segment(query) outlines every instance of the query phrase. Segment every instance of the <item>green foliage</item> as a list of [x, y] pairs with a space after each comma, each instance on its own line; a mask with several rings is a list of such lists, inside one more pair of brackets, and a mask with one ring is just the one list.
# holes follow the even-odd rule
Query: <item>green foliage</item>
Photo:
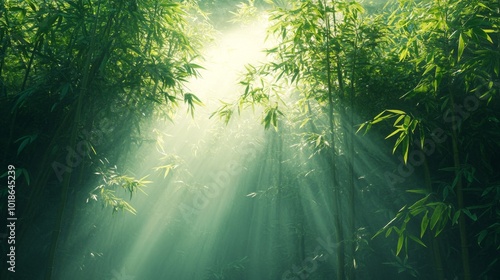
[[[489, 0], [459, 1], [395, 1], [388, 4], [383, 12], [373, 15], [367, 14], [361, 4], [350, 1], [305, 1], [271, 1], [269, 37], [277, 43], [266, 51], [270, 62], [249, 66], [241, 82], [242, 93], [237, 101], [223, 104], [212, 116], [218, 116], [227, 123], [236, 110], [260, 106], [264, 112], [262, 122], [265, 128], [276, 127], [281, 123], [291, 124], [300, 128], [301, 141], [292, 145], [301, 149], [307, 146], [312, 148], [313, 155], [334, 156], [327, 163], [335, 171], [336, 155], [345, 153], [345, 145], [349, 140], [347, 113], [354, 108], [359, 110], [355, 113], [373, 112], [374, 117], [358, 126], [358, 131], [381, 130], [389, 138], [396, 138], [391, 152], [401, 149], [403, 163], [412, 171], [401, 180], [413, 185], [418, 180], [417, 173], [425, 176], [425, 190], [411, 191], [425, 196], [407, 203], [384, 228], [376, 234], [396, 235], [396, 257], [404, 250], [406, 257], [394, 263], [417, 278], [416, 269], [408, 265], [408, 241], [427, 247], [423, 240], [426, 233], [434, 237], [454, 234], [456, 227], [462, 243], [473, 237], [482, 245], [488, 240], [487, 252], [498, 247], [498, 228], [497, 199], [480, 193], [489, 193], [496, 189], [498, 179], [493, 170], [499, 167], [495, 159], [499, 146], [497, 102], [500, 63], [499, 46], [500, 40], [498, 2]], [[464, 236], [466, 223], [478, 226]], [[411, 155], [422, 154], [422, 160], [411, 160]], [[452, 166], [448, 171], [442, 166]], [[448, 248], [459, 245], [447, 244]], [[429, 250], [437, 250], [432, 245]]]
[[20, 138], [13, 142], [15, 143], [20, 142], [19, 146], [17, 150], [17, 155], [19, 155], [23, 150], [26, 146], [34, 142], [38, 136], [38, 134], [33, 134], [35, 135], [27, 135]]
[[[395, 10], [389, 19], [398, 29], [400, 47], [395, 47], [400, 56], [400, 60], [411, 60], [422, 70], [422, 79], [412, 92], [416, 93], [426, 91], [432, 94], [439, 94], [454, 84], [462, 86], [469, 93], [483, 90], [482, 96], [487, 97], [497, 94], [498, 88], [491, 87], [489, 83], [498, 79], [500, 66], [498, 58], [498, 43], [493, 42], [492, 35], [498, 36], [498, 12], [490, 7], [498, 4], [493, 1], [475, 0], [477, 1], [405, 1]], [[424, 16], [415, 18], [416, 13]], [[443, 86], [442, 81], [446, 82]]]
[[[51, 219], [51, 243], [43, 248], [46, 258], [40, 263], [38, 275], [51, 280], [61, 227], [67, 224], [66, 207], [73, 209], [69, 194], [82, 195], [78, 187], [90, 185], [91, 174], [97, 171], [102, 177], [99, 186], [91, 192], [91, 199], [98, 200], [104, 205], [112, 207], [112, 212], [125, 211], [135, 213], [135, 209], [123, 198], [121, 192], [130, 197], [145, 187], [148, 181], [119, 174], [114, 170], [94, 170], [104, 158], [114, 163], [127, 161], [128, 152], [145, 141], [141, 133], [142, 124], [153, 117], [172, 118], [177, 106], [185, 100], [191, 113], [200, 100], [190, 93], [185, 96], [185, 82], [197, 75], [201, 67], [194, 62], [198, 55], [197, 51], [209, 37], [209, 26], [200, 12], [197, 24], [187, 24], [194, 21], [185, 11], [199, 11], [195, 2], [182, 2], [167, 0], [118, 0], [114, 1], [94, 0], [56, 0], [52, 1], [32, 0], [23, 1], [8, 0], [0, 2], [0, 111], [5, 114], [0, 120], [0, 126], [6, 130], [0, 141], [2, 161], [22, 168], [20, 183], [30, 185], [29, 191], [23, 186], [18, 199], [23, 206], [23, 227], [18, 238], [23, 239], [23, 233], [32, 231], [25, 226], [36, 227]], [[47, 201], [51, 201], [51, 207], [45, 207]], [[52, 167], [59, 163], [59, 171]]]
[[165, 178], [169, 175], [171, 171], [176, 169], [180, 166], [181, 162], [181, 160], [178, 156], [166, 154], [163, 152], [161, 153], [165, 155], [163, 155], [160, 160], [166, 164], [163, 165], [154, 167], [154, 171], [159, 171], [163, 170], [163, 177]]
[[262, 122], [263, 123], [265, 128], [267, 129], [268, 128], [272, 125], [273, 127], [277, 129], [278, 125], [278, 117], [279, 115], [283, 115], [280, 110], [279, 110], [277, 105], [275, 106], [266, 108], [265, 113], [264, 111], [265, 116]]
[[[234, 103], [224, 103], [220, 109], [214, 113], [227, 122], [233, 115], [234, 110], [262, 107], [263, 115], [261, 122], [265, 128], [298, 127], [301, 138], [293, 147], [304, 148], [313, 153], [308, 157], [318, 156], [314, 160], [322, 160], [326, 162], [320, 169], [329, 175], [330, 182], [323, 187], [327, 189], [327, 196], [332, 196], [332, 211], [337, 212], [343, 207], [350, 209], [346, 214], [353, 220], [355, 211], [351, 201], [344, 200], [338, 193], [349, 193], [352, 199], [355, 195], [353, 166], [354, 156], [352, 129], [353, 101], [360, 91], [358, 87], [358, 75], [377, 57], [379, 45], [384, 44], [382, 39], [384, 31], [380, 24], [380, 19], [366, 14], [361, 4], [354, 1], [341, 1], [335, 2], [308, 0], [304, 1], [267, 1], [273, 6], [269, 13], [270, 25], [268, 32], [274, 46], [266, 50], [269, 61], [261, 64], [247, 66], [245, 74], [241, 80], [242, 93]], [[336, 269], [338, 279], [343, 278], [345, 269], [349, 268], [349, 274], [354, 273], [356, 245], [353, 237], [345, 241], [342, 235], [355, 236], [355, 227], [348, 228], [342, 224], [340, 215], [332, 219], [339, 243], [349, 243], [349, 249], [340, 246], [336, 251], [338, 261]], [[337, 154], [348, 153], [347, 163], [350, 167], [350, 175], [342, 174], [342, 180], [336, 174], [338, 167], [346, 164]], [[280, 194], [280, 190], [278, 186], [270, 189]], [[255, 192], [248, 195], [253, 197], [262, 193]], [[343, 179], [350, 183], [343, 186]], [[350, 264], [344, 266], [344, 260]], [[343, 250], [351, 252], [346, 254]]]
[[357, 132], [365, 128], [365, 133], [369, 130], [372, 125], [392, 118], [396, 118], [392, 126], [396, 129], [388, 135], [385, 139], [392, 137], [399, 134], [399, 136], [394, 145], [393, 150], [393, 154], [400, 145], [402, 147], [402, 151], [404, 163], [406, 164], [408, 160], [408, 155], [411, 147], [411, 143], [413, 143], [413, 135], [418, 127], [420, 134], [419, 140], [421, 149], [422, 147], [423, 149], [425, 138], [423, 129], [420, 125], [420, 121], [412, 117], [403, 111], [399, 110], [391, 110], [387, 109], [389, 110], [385, 110], [371, 120], [364, 123], [360, 125]]
[[[184, 99], [189, 113], [193, 114], [195, 107], [203, 103], [195, 94], [185, 92], [184, 83], [192, 77], [197, 77], [201, 66], [193, 62], [198, 56], [197, 50], [209, 39], [211, 30], [206, 17], [194, 2], [183, 2], [154, 0], [136, 1], [31, 1], [3, 1], [0, 8], [0, 79], [2, 110], [9, 113], [2, 122], [7, 129], [4, 156], [10, 160], [18, 158], [20, 166], [27, 166], [26, 178], [37, 186], [44, 186], [54, 178], [50, 163], [64, 161], [67, 156], [66, 146], [74, 149], [78, 146], [92, 151], [82, 156], [83, 164], [77, 164], [76, 169], [87, 174], [94, 172], [89, 166], [104, 158], [115, 161], [126, 153], [132, 143], [141, 144], [141, 126], [145, 118], [158, 117], [172, 118], [176, 108]], [[29, 158], [40, 158], [40, 162], [32, 166]], [[60, 189], [71, 188], [68, 180]], [[15, 144], [18, 153], [9, 152]], [[80, 172], [66, 172], [69, 177]], [[121, 183], [134, 189], [132, 184]], [[193, 17], [201, 18], [194, 22]]]
[[[373, 238], [385, 232], [385, 236], [388, 237], [391, 233], [395, 233], [398, 239], [396, 250], [396, 255], [399, 255], [403, 248], [406, 256], [408, 253], [408, 239], [409, 239], [425, 247], [427, 247], [421, 239], [427, 231], [433, 232], [433, 237], [437, 237], [445, 228], [447, 224], [450, 220], [453, 224], [457, 221], [460, 211], [458, 211], [452, 216], [452, 206], [443, 202], [436, 201], [432, 201], [432, 195], [427, 193], [423, 198], [418, 200], [410, 206], [406, 205], [399, 210], [395, 217], [374, 235]], [[420, 232], [418, 236], [412, 234], [408, 226], [410, 223], [414, 223], [417, 217], [420, 219]], [[425, 193], [425, 190], [411, 190], [408, 192], [419, 193]], [[467, 209], [461, 210], [470, 213]], [[397, 223], [401, 226], [396, 226]]]
[[233, 104], [220, 101], [222, 102], [222, 106], [221, 106], [215, 111], [210, 115], [210, 118], [217, 116], [226, 124], [228, 124], [233, 114], [235, 106]]
[[101, 177], [100, 181], [103, 182], [90, 192], [87, 202], [91, 199], [97, 201], [101, 201], [104, 207], [111, 206], [113, 214], [120, 211], [127, 211], [133, 214], [136, 214], [136, 210], [127, 202], [122, 198], [116, 195], [116, 190], [121, 189], [128, 193], [131, 200], [133, 195], [139, 191], [145, 194], [144, 189], [152, 181], [146, 181], [146, 176], [140, 179], [136, 179], [125, 175], [120, 175], [117, 170], [116, 166], [108, 169], [101, 169], [95, 173]]
[[[470, 236], [465, 235], [466, 217], [476, 225], [482, 221], [489, 229], [498, 220], [493, 214], [496, 203], [490, 198], [483, 197], [478, 200], [474, 186], [489, 189], [496, 184], [494, 176], [483, 174], [480, 179], [475, 171], [479, 168], [489, 168], [490, 164], [483, 160], [471, 159], [476, 150], [470, 140], [471, 135], [490, 133], [491, 129], [478, 127], [476, 121], [487, 119], [496, 115], [479, 104], [484, 100], [490, 102], [498, 95], [498, 88], [495, 84], [499, 77], [498, 32], [499, 15], [496, 1], [403, 1], [393, 5], [394, 9], [387, 19], [389, 24], [394, 26], [390, 49], [397, 54], [401, 63], [412, 62], [417, 77], [412, 88], [400, 95], [402, 99], [415, 105], [407, 110], [385, 110], [374, 118], [362, 124], [359, 129], [368, 129], [374, 124], [392, 118], [397, 118], [393, 125], [394, 129], [386, 138], [399, 135], [393, 151], [402, 146], [404, 163], [408, 162], [408, 153], [413, 142], [421, 142], [416, 151], [425, 150], [428, 157], [434, 158], [438, 154], [449, 153], [453, 158], [444, 158], [452, 167], [439, 170], [454, 172], [446, 174], [446, 181], [442, 190], [437, 191], [433, 179], [444, 176], [424, 165], [429, 177], [426, 193], [430, 193], [410, 206], [403, 207], [392, 221], [376, 234], [396, 232], [398, 238], [396, 255], [400, 252], [410, 236], [406, 231], [406, 226], [412, 223], [420, 223], [420, 239], [428, 231], [433, 231], [435, 237], [445, 230], [448, 221], [453, 225], [458, 225], [462, 249]], [[454, 148], [437, 147], [438, 152], [431, 152], [424, 145], [431, 135], [426, 135], [426, 131], [435, 131], [436, 126], [450, 136]], [[465, 278], [470, 279], [467, 252], [461, 251]], [[461, 113], [462, 104], [472, 100], [477, 105], [468, 109], [467, 114]], [[477, 238], [483, 240], [490, 231], [473, 229]], [[498, 143], [498, 137], [490, 135], [475, 143], [492, 139]], [[414, 141], [414, 136], [417, 126], [420, 134], [420, 141]], [[470, 145], [460, 146], [456, 143], [471, 143]], [[480, 153], [484, 159], [490, 156]], [[437, 197], [441, 197], [441, 201], [435, 201]], [[492, 145], [490, 151], [496, 150]], [[392, 227], [395, 223], [401, 226]], [[419, 239], [411, 238], [418, 243]]]
[[[28, 109], [37, 106], [39, 100], [48, 99], [51, 103], [48, 112], [61, 112], [77, 105], [83, 95], [87, 108], [81, 117], [88, 118], [94, 117], [109, 118], [109, 111], [120, 112], [118, 116], [143, 116], [145, 109], [137, 110], [138, 106], [149, 108], [156, 103], [160, 109], [164, 104], [173, 108], [179, 98], [175, 96], [182, 93], [182, 84], [189, 76], [196, 76], [200, 66], [191, 61], [197, 56], [193, 46], [199, 46], [186, 27], [186, 17], [181, 4], [167, 1], [149, 1], [127, 3], [123, 1], [108, 2], [98, 1], [85, 2], [77, 1], [54, 1], [50, 3], [35, 1], [6, 1], [1, 23], [2, 31], [3, 52], [1, 67], [2, 81], [7, 97], [14, 100], [13, 110]], [[139, 120], [132, 120], [132, 125], [136, 125]]]
[[[226, 120], [230, 118], [235, 108], [241, 109], [260, 104], [264, 109], [263, 123], [266, 127], [275, 126], [273, 111], [278, 110], [284, 114], [284, 109], [279, 109], [284, 105], [288, 109], [294, 101], [305, 104], [304, 100], [314, 100], [323, 108], [328, 106], [330, 90], [336, 92], [335, 99], [346, 99], [347, 93], [341, 91], [352, 73], [352, 69], [366, 64], [367, 60], [379, 42], [381, 31], [362, 15], [364, 11], [361, 5], [355, 2], [340, 2], [330, 7], [325, 7], [322, 1], [294, 1], [284, 4], [279, 2], [273, 2], [274, 7], [270, 14], [271, 25], [268, 30], [270, 38], [279, 42], [276, 46], [266, 50], [271, 61], [262, 65], [247, 65], [247, 71], [240, 83], [244, 88], [244, 92], [237, 101], [230, 105], [226, 103], [214, 114]], [[337, 33], [328, 30], [325, 24], [325, 17], [333, 17], [332, 11], [337, 11], [344, 20], [336, 22], [334, 28]], [[346, 63], [341, 65], [342, 61], [329, 60], [325, 62], [325, 58], [335, 56], [336, 53]], [[290, 101], [288, 93], [298, 90], [300, 95], [298, 101], [295, 97]], [[336, 83], [333, 79], [339, 75], [344, 76], [343, 80]], [[339, 69], [330, 76], [326, 75], [326, 71], [333, 71]]]
[[234, 12], [230, 12], [233, 16], [233, 18], [229, 21], [234, 22], [238, 22], [247, 23], [253, 20], [254, 20], [257, 15], [258, 11], [254, 4], [254, 0], [248, 0], [248, 3], [246, 3], [242, 2], [236, 5], [238, 11]]
[[188, 112], [192, 113], [191, 114], [191, 116], [194, 116], [195, 105], [201, 105], [203, 104], [199, 98], [195, 95], [191, 93], [185, 93], [184, 96], [184, 101], [188, 106]]

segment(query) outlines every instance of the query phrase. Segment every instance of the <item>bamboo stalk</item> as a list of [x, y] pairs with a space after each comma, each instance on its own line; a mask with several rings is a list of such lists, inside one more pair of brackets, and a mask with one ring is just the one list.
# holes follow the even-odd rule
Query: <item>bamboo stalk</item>
[[[453, 161], [455, 173], [455, 177], [457, 181], [456, 185], [457, 205], [459, 210], [464, 209], [464, 204], [463, 183], [462, 176], [460, 170], [461, 166], [460, 161], [460, 156], [458, 146], [458, 138], [457, 129], [453, 126], [451, 130], [452, 142]], [[458, 220], [460, 239], [461, 256], [463, 272], [463, 280], [471, 280], [470, 261], [469, 257], [467, 232], [465, 216], [464, 215], [460, 215]], [[453, 94], [449, 92], [452, 116], [452, 126], [456, 125], [457, 122], [453, 107], [455, 103], [454, 102]], [[447, 87], [451, 89], [451, 86]]]
[[[332, 189], [337, 191], [332, 198], [336, 236], [336, 243], [339, 245], [336, 252], [337, 258], [337, 279], [345, 279], [345, 253], [343, 231], [340, 214], [340, 194], [335, 161], [335, 139], [334, 114], [333, 91], [333, 87], [331, 81], [330, 46], [330, 22], [329, 15], [326, 9], [327, 7], [325, 0], [324, 6], [325, 10], [325, 24], [326, 62], [327, 80], [328, 98], [329, 122], [330, 136], [331, 178]], [[339, 83], [343, 88], [343, 81], [341, 72], [337, 72]], [[336, 29], [336, 22], [335, 9], [333, 5], [333, 16], [334, 24], [333, 28]], [[337, 58], [337, 69], [340, 70], [340, 62]]]
[[[432, 256], [434, 260], [434, 271], [436, 279], [441, 280], [445, 280], [444, 272], [438, 239], [431, 236], [429, 237], [430, 243], [430, 248]], [[433, 191], [430, 171], [427, 159], [424, 159], [424, 165], [423, 163], [425, 185], [429, 194]]]

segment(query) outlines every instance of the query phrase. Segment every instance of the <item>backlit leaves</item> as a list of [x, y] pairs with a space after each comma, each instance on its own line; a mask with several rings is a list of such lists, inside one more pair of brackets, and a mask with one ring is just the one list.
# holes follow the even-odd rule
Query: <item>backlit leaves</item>
[[394, 136], [398, 136], [398, 137], [393, 147], [393, 152], [394, 154], [398, 147], [401, 147], [403, 156], [404, 163], [407, 163], [408, 159], [409, 152], [414, 135], [418, 127], [420, 133], [419, 135], [420, 139], [421, 147], [423, 147], [424, 139], [423, 129], [420, 124], [420, 120], [413, 118], [404, 111], [391, 109], [387, 109], [382, 112], [371, 120], [361, 124], [356, 132], [358, 132], [364, 129], [366, 133], [370, 129], [372, 125], [389, 119], [396, 118], [392, 126], [396, 129], [388, 135], [385, 139], [390, 138]]
[[104, 207], [111, 206], [113, 214], [114, 213], [124, 210], [136, 215], [136, 210], [127, 202], [121, 197], [116, 195], [117, 191], [121, 189], [128, 193], [131, 200], [133, 195], [139, 191], [145, 194], [144, 189], [152, 182], [146, 180], [147, 176], [139, 179], [124, 175], [119, 174], [116, 167], [107, 169], [100, 169], [96, 174], [100, 176], [102, 184], [98, 185], [89, 195], [88, 203], [90, 199], [97, 201], [101, 201]]
[[[453, 225], [455, 218], [451, 218], [452, 210], [451, 205], [443, 202], [436, 202], [431, 200], [431, 194], [428, 194], [409, 206], [406, 205], [399, 210], [395, 217], [374, 235], [373, 238], [384, 232], [387, 238], [393, 231], [398, 237], [398, 241], [396, 247], [396, 256], [405, 248], [405, 253], [408, 240], [409, 239], [425, 247], [426, 246], [422, 239], [426, 232], [430, 231], [433, 232], [433, 237], [437, 237], [445, 228], [449, 220]], [[420, 219], [420, 232], [418, 236], [412, 234], [408, 228], [408, 224], [416, 219]], [[412, 190], [409, 192], [426, 194], [426, 192], [422, 190]]]
[[203, 105], [203, 104], [199, 98], [195, 95], [191, 93], [185, 93], [184, 96], [184, 101], [188, 106], [188, 112], [190, 112], [191, 116], [194, 116], [195, 105]]
[[458, 54], [457, 61], [460, 61], [462, 55], [465, 47], [465, 44], [462, 34], [459, 35], [458, 50]]
[[265, 116], [262, 121], [262, 122], [267, 130], [271, 126], [277, 130], [278, 126], [278, 117], [279, 115], [283, 115], [279, 109], [278, 110], [278, 106], [276, 106], [267, 108], [266, 109], [264, 113]]

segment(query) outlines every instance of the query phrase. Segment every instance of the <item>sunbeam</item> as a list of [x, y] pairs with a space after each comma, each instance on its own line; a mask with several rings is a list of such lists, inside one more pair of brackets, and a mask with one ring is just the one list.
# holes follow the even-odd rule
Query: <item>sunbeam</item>
[[[262, 18], [246, 25], [238, 25], [220, 33], [214, 43], [204, 51], [202, 77], [194, 80], [187, 85], [188, 90], [196, 93], [205, 105], [197, 109], [195, 118], [179, 115], [172, 124], [159, 122], [149, 125], [151, 136], [160, 137], [155, 145], [148, 145], [138, 150], [134, 157], [143, 160], [126, 166], [136, 174], [149, 174], [155, 167], [168, 165], [169, 173], [164, 179], [162, 171], [154, 179], [154, 183], [148, 186], [145, 195], [139, 193], [132, 201], [138, 215], [132, 216], [101, 217], [98, 221], [94, 215], [88, 216], [94, 222], [85, 222], [85, 217], [80, 218], [79, 226], [72, 227], [70, 231], [79, 234], [83, 238], [72, 238], [75, 243], [86, 242], [81, 255], [95, 259], [95, 263], [84, 260], [63, 260], [67, 269], [60, 272], [60, 278], [74, 277], [75, 265], [101, 268], [103, 260], [112, 270], [99, 272], [99, 277], [105, 279], [123, 279], [116, 275], [131, 275], [137, 279], [205, 279], [210, 268], [219, 262], [216, 252], [224, 232], [229, 226], [228, 221], [235, 206], [240, 200], [235, 197], [251, 192], [244, 189], [250, 185], [243, 180], [255, 165], [255, 161], [262, 148], [263, 132], [259, 124], [251, 119], [253, 113], [243, 113], [236, 123], [225, 125], [218, 120], [208, 118], [220, 104], [220, 100], [236, 97], [240, 89], [236, 83], [246, 64], [266, 59], [263, 50], [265, 38], [266, 20]], [[87, 279], [88, 275], [84, 273], [79, 279]], [[95, 235], [90, 231], [99, 231]]]

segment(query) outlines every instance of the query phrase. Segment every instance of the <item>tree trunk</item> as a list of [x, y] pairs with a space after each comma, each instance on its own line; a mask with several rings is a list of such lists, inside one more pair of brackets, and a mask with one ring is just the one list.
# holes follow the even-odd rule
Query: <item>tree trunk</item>
[[[455, 177], [457, 181], [456, 185], [457, 205], [459, 210], [464, 209], [463, 188], [463, 184], [462, 175], [460, 171], [461, 167], [460, 160], [460, 156], [458, 146], [458, 140], [457, 127], [454, 126], [458, 124], [457, 123], [456, 116], [454, 112], [454, 100], [453, 95], [450, 91], [450, 100], [452, 116], [452, 126], [451, 130], [453, 158], [455, 174]], [[463, 280], [471, 280], [470, 264], [468, 248], [468, 242], [466, 224], [465, 216], [461, 214], [458, 221], [460, 238], [461, 257], [462, 261], [463, 273]]]
[[[330, 25], [329, 14], [325, 11], [325, 24], [326, 62], [327, 84], [329, 120], [330, 138], [330, 154], [331, 184], [333, 192], [333, 198], [332, 196], [334, 222], [336, 234], [336, 239], [335, 241], [338, 246], [336, 253], [337, 257], [337, 279], [345, 279], [345, 255], [344, 240], [342, 222], [340, 214], [340, 208], [341, 194], [339, 186], [335, 161], [336, 161], [335, 140], [334, 112], [333, 93], [333, 87], [331, 82], [330, 43]], [[343, 87], [342, 72], [337, 73], [341, 87]], [[335, 12], [333, 12], [334, 28], [335, 30]], [[340, 69], [340, 63], [337, 59], [337, 69]], [[325, 0], [325, 10], [327, 6]]]

